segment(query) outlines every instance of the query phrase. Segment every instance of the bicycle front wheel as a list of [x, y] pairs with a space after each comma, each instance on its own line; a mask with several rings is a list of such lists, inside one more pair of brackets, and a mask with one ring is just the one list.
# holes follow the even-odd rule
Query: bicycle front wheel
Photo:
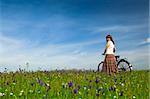
[[119, 73], [121, 71], [130, 71], [131, 73], [132, 68], [131, 64], [127, 61], [123, 59], [122, 59], [118, 62], [117, 67], [118, 65], [118, 69]]
[[103, 64], [105, 62], [101, 61], [103, 62], [99, 63], [97, 71], [98, 71], [98, 72], [102, 70]]

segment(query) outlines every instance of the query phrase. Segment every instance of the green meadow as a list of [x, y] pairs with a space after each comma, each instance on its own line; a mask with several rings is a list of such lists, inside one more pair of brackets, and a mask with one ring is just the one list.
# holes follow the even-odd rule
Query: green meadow
[[20, 71], [14, 72], [6, 72], [0, 73], [0, 99], [149, 99], [150, 89], [149, 76], [150, 72], [149, 70], [145, 70], [128, 72], [121, 72], [115, 75], [111, 75], [111, 76], [104, 73], [92, 71], [92, 70], [88, 71], [84, 70], [85, 71], [79, 70], [64, 70], [46, 71], [28, 72], [21, 70]]

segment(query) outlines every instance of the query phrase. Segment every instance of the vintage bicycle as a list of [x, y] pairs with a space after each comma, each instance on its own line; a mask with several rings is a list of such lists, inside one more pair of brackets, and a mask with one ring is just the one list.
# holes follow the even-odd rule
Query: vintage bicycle
[[[132, 64], [125, 58], [120, 59], [120, 56], [115, 56], [117, 64], [118, 70], [118, 72], [124, 71], [124, 72], [128, 71], [131, 72], [132, 70]], [[98, 64], [98, 68], [97, 71], [100, 71], [100, 67], [101, 69], [104, 63], [104, 61], [102, 61]]]

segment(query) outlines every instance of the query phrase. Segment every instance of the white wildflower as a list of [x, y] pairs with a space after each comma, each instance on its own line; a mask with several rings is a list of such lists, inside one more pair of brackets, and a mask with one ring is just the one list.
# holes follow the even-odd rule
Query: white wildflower
[[84, 87], [84, 90], [86, 90], [86, 87]]
[[11, 97], [13, 94], [14, 93], [10, 93]]
[[47, 84], [45, 85], [49, 86], [51, 85]]
[[1, 93], [3, 94], [4, 97], [5, 95], [5, 93]]
[[97, 92], [98, 92], [97, 88], [96, 91]]
[[134, 96], [133, 96], [133, 99], [137, 98]]
[[19, 92], [23, 93], [25, 91], [22, 90]]
[[123, 86], [124, 86], [124, 83], [120, 84]]
[[116, 99], [116, 96], [114, 96], [114, 99]]

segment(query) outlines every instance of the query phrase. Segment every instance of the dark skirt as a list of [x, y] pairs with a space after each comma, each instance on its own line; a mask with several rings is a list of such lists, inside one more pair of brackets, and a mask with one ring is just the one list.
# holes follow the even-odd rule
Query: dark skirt
[[117, 72], [117, 68], [116, 59], [114, 55], [112, 54], [107, 54], [105, 57], [104, 63], [102, 68], [102, 72], [106, 72], [108, 74], [116, 73]]

